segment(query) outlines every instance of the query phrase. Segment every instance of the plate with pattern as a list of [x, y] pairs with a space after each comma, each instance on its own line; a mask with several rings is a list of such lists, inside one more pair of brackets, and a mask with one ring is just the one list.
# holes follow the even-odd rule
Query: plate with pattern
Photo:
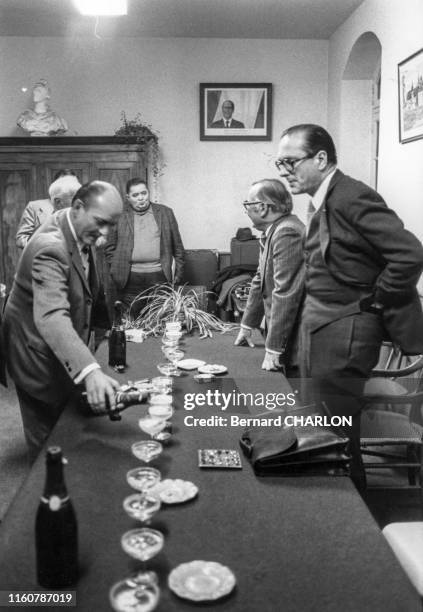
[[171, 571], [168, 578], [168, 585], [170, 589], [180, 597], [194, 601], [210, 601], [218, 599], [230, 593], [233, 589], [236, 583], [236, 578], [232, 571], [227, 567], [217, 562], [209, 561], [194, 560], [194, 561], [181, 564]]

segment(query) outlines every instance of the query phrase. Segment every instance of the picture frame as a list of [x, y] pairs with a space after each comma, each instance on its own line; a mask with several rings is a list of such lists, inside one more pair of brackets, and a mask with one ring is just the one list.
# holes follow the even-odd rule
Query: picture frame
[[200, 83], [200, 141], [268, 141], [272, 139], [272, 83]]
[[418, 139], [423, 138], [423, 48], [421, 49], [398, 64], [398, 96], [399, 118], [399, 137], [400, 143], [407, 143]]

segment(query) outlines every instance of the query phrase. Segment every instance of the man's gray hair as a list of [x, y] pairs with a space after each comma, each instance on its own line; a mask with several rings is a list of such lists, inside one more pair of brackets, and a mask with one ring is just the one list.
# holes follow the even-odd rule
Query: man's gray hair
[[59, 178], [52, 183], [49, 188], [49, 193], [50, 201], [57, 197], [60, 197], [64, 194], [70, 194], [74, 195], [79, 189], [82, 186], [76, 176], [64, 176]]
[[277, 179], [263, 179], [252, 184], [259, 187], [256, 196], [259, 200], [263, 200], [274, 212], [286, 215], [291, 214], [293, 205], [291, 196], [289, 192], [281, 181]]

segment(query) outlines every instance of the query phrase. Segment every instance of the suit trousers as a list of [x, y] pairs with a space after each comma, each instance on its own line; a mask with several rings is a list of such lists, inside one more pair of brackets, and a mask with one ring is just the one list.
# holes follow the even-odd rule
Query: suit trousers
[[21, 388], [16, 385], [16, 390], [19, 402], [23, 425], [28, 451], [30, 462], [34, 462], [51, 431], [55, 425], [67, 402], [66, 398], [55, 404], [49, 404], [33, 397]]
[[349, 437], [352, 456], [351, 473], [353, 479], [360, 488], [365, 487], [365, 477], [360, 450], [360, 415], [363, 404], [362, 398], [364, 385], [378, 361], [381, 345], [384, 335], [384, 326], [380, 315], [366, 312], [360, 312], [329, 323], [310, 333], [308, 340], [308, 374], [310, 378], [314, 402], [318, 406], [322, 406], [324, 411], [331, 415], [352, 417], [352, 426], [344, 428], [345, 435]]

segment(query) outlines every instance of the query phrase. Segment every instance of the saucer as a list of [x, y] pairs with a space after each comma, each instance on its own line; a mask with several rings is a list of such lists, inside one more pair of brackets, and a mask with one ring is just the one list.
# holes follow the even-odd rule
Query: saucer
[[231, 592], [235, 585], [236, 581], [234, 574], [229, 568], [213, 561], [206, 561], [196, 560], [191, 562], [181, 564], [171, 571], [168, 578], [168, 585], [170, 589], [180, 597], [194, 601], [209, 601], [218, 599]]

